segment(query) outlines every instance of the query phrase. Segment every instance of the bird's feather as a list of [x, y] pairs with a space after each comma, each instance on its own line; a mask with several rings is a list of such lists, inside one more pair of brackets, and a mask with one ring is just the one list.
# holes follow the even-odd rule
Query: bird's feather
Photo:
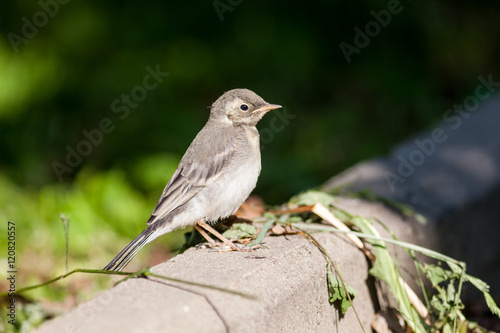
[[[166, 186], [147, 224], [151, 225], [163, 219], [177, 208], [183, 205], [193, 198], [202, 188], [209, 186], [219, 178], [224, 167], [230, 160], [234, 152], [235, 137], [233, 135], [209, 136], [207, 132], [202, 130], [198, 135], [190, 146], [181, 160], [177, 169]], [[210, 149], [200, 154], [200, 149], [196, 147], [204, 144], [205, 148], [208, 141]]]
[[148, 227], [142, 231], [140, 235], [139, 235], [122, 250], [110, 263], [103, 268], [105, 270], [120, 271], [134, 258], [137, 253], [142, 247], [148, 243], [151, 238], [155, 239], [155, 234], [158, 230], [156, 229]]

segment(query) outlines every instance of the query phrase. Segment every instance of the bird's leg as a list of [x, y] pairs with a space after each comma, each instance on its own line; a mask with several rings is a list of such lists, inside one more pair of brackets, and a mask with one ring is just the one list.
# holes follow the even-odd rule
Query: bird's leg
[[197, 226], [199, 226], [211, 233], [218, 238], [227, 245], [233, 250], [235, 251], [239, 251], [239, 249], [231, 242], [223, 236], [208, 224], [198, 219], [197, 224], [199, 225], [195, 225], [195, 228], [206, 238], [209, 243], [214, 243], [213, 239], [204, 232], [201, 232], [200, 228]]
[[197, 224], [195, 224], [194, 227], [210, 244], [211, 247], [215, 246], [216, 244], [214, 240]]

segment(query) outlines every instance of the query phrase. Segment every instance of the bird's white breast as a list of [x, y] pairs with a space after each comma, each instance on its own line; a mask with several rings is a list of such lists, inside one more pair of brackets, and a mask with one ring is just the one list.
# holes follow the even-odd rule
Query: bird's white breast
[[244, 143], [240, 146], [236, 153], [236, 158], [232, 158], [230, 166], [227, 170], [215, 184], [219, 188], [220, 198], [212, 198], [210, 208], [207, 214], [207, 220], [213, 220], [233, 214], [237, 210], [250, 194], [255, 187], [260, 173], [261, 167], [259, 140], [258, 132], [255, 127], [245, 127]]

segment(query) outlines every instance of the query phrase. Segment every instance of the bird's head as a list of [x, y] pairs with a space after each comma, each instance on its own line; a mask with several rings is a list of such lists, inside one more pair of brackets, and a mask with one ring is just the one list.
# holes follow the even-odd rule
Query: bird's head
[[252, 91], [247, 89], [234, 89], [225, 93], [218, 99], [214, 102], [211, 108], [210, 118], [217, 121], [230, 122], [234, 125], [246, 125], [255, 126], [264, 115], [267, 112], [274, 109], [281, 108], [281, 105], [270, 104], [265, 101], [259, 96]]

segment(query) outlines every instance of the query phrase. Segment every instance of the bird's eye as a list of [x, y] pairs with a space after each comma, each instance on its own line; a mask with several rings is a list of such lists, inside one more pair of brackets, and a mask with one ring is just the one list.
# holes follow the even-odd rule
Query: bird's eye
[[244, 104], [243, 103], [240, 107], [241, 110], [243, 111], [247, 111], [249, 109], [248, 105]]

